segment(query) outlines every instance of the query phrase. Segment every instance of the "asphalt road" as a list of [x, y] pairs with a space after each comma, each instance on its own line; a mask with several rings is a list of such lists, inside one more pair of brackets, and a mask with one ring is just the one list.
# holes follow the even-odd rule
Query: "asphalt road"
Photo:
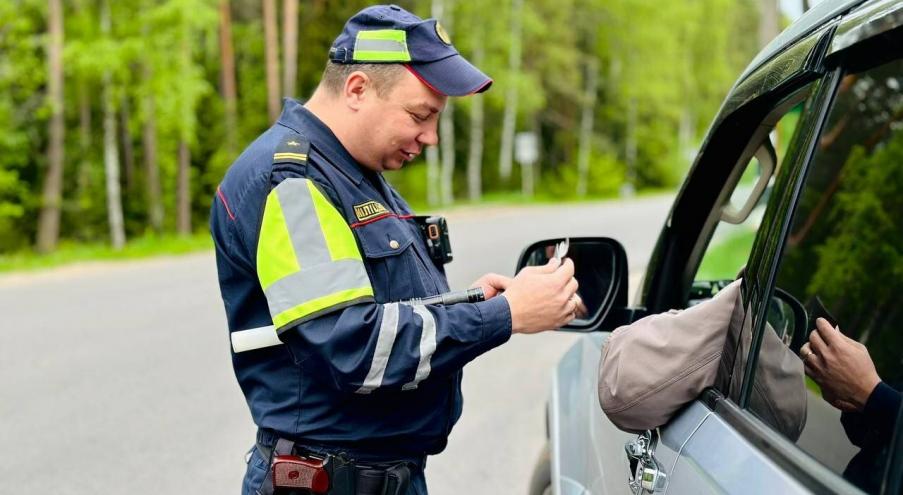
[[[244, 469], [244, 454], [252, 444], [255, 431], [242, 396], [234, 380], [212, 252], [126, 263], [96, 263], [62, 268], [42, 273], [0, 276], [0, 493], [92, 494], [97, 493], [162, 494], [189, 493], [238, 493]], [[576, 338], [574, 334], [550, 333], [516, 337], [467, 366], [464, 379], [465, 409], [445, 452], [428, 460], [427, 477], [432, 495], [467, 493], [475, 494], [524, 493], [536, 457], [544, 441], [544, 404], [555, 362]], [[485, 271], [512, 274], [518, 254], [530, 241], [557, 236], [602, 235], [619, 239], [627, 249], [631, 271], [638, 274], [646, 263], [671, 202], [671, 197], [651, 197], [628, 202], [459, 210], [449, 215], [455, 260], [448, 268], [452, 288], [464, 288]]]

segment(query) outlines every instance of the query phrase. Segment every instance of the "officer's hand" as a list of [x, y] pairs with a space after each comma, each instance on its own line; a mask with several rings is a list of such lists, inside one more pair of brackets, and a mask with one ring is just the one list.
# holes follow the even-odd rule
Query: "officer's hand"
[[525, 268], [517, 274], [502, 294], [508, 301], [512, 318], [512, 332], [517, 333], [534, 333], [560, 327], [574, 319], [578, 304], [575, 295], [578, 285], [573, 276], [575, 267], [570, 259], [565, 259], [563, 263], [553, 257], [546, 265]]
[[514, 279], [494, 273], [488, 273], [481, 277], [470, 286], [470, 288], [482, 287], [484, 294], [486, 300], [490, 299], [506, 289]]

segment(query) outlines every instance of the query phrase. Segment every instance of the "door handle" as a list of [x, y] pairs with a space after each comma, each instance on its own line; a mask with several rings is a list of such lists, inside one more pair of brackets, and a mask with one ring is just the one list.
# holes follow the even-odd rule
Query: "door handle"
[[641, 495], [649, 493], [656, 493], [664, 491], [667, 481], [667, 476], [654, 456], [654, 450], [657, 444], [657, 435], [648, 430], [635, 439], [625, 444], [625, 451], [630, 462], [632, 472], [628, 479], [628, 484], [633, 495]]

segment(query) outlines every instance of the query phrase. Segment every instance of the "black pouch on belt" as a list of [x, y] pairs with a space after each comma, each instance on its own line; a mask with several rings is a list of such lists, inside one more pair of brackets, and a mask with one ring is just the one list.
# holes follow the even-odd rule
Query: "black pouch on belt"
[[384, 469], [371, 469], [363, 467], [358, 467], [357, 476], [357, 495], [402, 495], [406, 494], [410, 485], [411, 473], [410, 468], [404, 463], [400, 463]]

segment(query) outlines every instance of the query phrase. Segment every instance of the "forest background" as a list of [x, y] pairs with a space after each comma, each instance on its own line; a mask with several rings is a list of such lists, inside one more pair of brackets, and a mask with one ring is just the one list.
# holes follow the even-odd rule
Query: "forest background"
[[[0, 2], [0, 270], [69, 257], [76, 258], [192, 249], [210, 245], [205, 221], [219, 180], [240, 151], [277, 118], [282, 98], [310, 96], [321, 75], [329, 48], [347, 18], [372, 2], [310, 0], [7, 0]], [[387, 177], [418, 210], [434, 211], [456, 203], [547, 201], [610, 197], [675, 187], [689, 167], [702, 137], [734, 79], [757, 52], [787, 24], [776, 0], [704, 0], [680, 1], [620, 0], [400, 0], [398, 4], [423, 17], [438, 17], [459, 51], [495, 79], [492, 89], [485, 94], [451, 100], [440, 121], [440, 146], [428, 149], [424, 157]], [[534, 163], [522, 166], [515, 158], [515, 135], [526, 132], [537, 136], [539, 155]]]

